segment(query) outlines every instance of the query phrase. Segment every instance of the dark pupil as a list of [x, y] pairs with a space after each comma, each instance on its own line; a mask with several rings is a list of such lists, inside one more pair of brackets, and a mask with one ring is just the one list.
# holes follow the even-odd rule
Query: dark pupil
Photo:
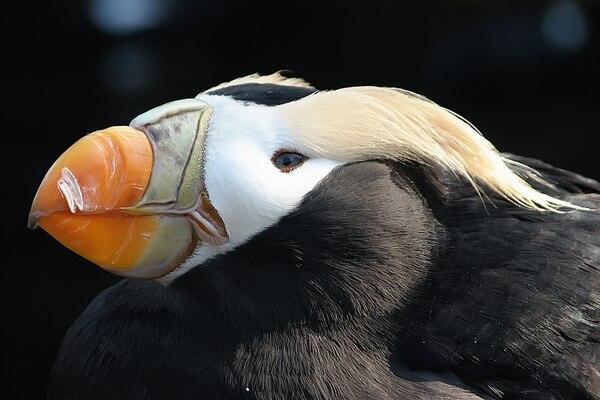
[[293, 153], [282, 153], [277, 157], [275, 165], [279, 168], [292, 168], [299, 165], [303, 160], [301, 155]]

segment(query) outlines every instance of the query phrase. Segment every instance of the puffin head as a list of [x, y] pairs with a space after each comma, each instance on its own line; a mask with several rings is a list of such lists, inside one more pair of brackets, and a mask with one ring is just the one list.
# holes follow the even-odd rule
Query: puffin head
[[533, 209], [555, 211], [572, 205], [534, 190], [515, 170], [515, 162], [504, 158], [472, 125], [456, 114], [419, 95], [400, 89], [364, 86], [319, 92], [305, 81], [276, 74], [265, 76], [251, 75], [208, 89], [194, 98], [174, 101], [157, 107], [134, 118], [128, 126], [115, 126], [86, 135], [63, 153], [47, 172], [33, 201], [29, 218], [30, 227], [39, 226], [68, 248], [108, 271], [122, 276], [170, 281], [211, 258], [235, 249], [292, 212], [309, 193], [334, 170], [351, 163], [372, 160], [386, 160], [415, 163], [436, 170], [449, 171], [459, 179], [464, 179], [482, 193], [491, 190], [517, 205]]

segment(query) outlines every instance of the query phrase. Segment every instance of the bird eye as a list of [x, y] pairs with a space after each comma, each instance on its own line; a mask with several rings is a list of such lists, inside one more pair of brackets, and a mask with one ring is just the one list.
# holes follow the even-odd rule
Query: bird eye
[[273, 155], [272, 160], [273, 163], [281, 172], [288, 173], [292, 171], [303, 164], [308, 158], [308, 157], [298, 153], [286, 150], [280, 150]]

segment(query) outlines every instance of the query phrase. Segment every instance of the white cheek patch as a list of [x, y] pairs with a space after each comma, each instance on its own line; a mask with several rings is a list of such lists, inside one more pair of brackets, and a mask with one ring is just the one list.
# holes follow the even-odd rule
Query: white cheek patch
[[[205, 176], [205, 182], [211, 201], [223, 220], [230, 236], [230, 241], [239, 245], [255, 234], [274, 224], [283, 216], [290, 213], [301, 201], [303, 197], [315, 187], [317, 183], [327, 175], [339, 164], [330, 160], [318, 159], [309, 159], [301, 166], [289, 173], [283, 173], [272, 164], [269, 155], [258, 154], [251, 151], [246, 147], [238, 150], [246, 153], [247, 157], [238, 157], [231, 153], [240, 163], [235, 169], [226, 166], [216, 160], [210, 172], [206, 171]], [[220, 159], [226, 162], [227, 156]]]
[[225, 224], [229, 237], [229, 243], [219, 246], [200, 244], [192, 257], [174, 271], [160, 280], [165, 284], [208, 259], [233, 249], [247, 241], [253, 236], [273, 225], [297, 207], [304, 197], [309, 192], [336, 167], [344, 162], [320, 158], [310, 158], [303, 164], [289, 173], [284, 173], [274, 166], [271, 160], [274, 153], [281, 149], [296, 149], [291, 135], [282, 124], [278, 124], [278, 118], [275, 107], [255, 105], [245, 105], [225, 96], [202, 95], [198, 97], [208, 102], [214, 109], [207, 137], [204, 155], [204, 173], [205, 185], [211, 202]]

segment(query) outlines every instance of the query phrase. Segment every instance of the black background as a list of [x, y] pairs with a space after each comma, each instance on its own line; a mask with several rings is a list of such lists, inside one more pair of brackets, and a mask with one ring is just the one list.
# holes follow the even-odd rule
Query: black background
[[[415, 1], [261, 2], [225, 0], [186, 1], [182, 0], [65, 0], [2, 3], [2, 88], [3, 214], [5, 218], [2, 245], [2, 293], [1, 390], [12, 398], [43, 398], [47, 374], [63, 333], [97, 292], [118, 280], [64, 248], [43, 231], [26, 229], [28, 210], [36, 190], [49, 166], [67, 147], [84, 134], [107, 126], [127, 124], [137, 114], [168, 101], [191, 96], [220, 82], [255, 72], [267, 74], [284, 68], [325, 90], [354, 85], [396, 86], [418, 92], [471, 120], [501, 150], [534, 157], [600, 179], [598, 152], [600, 121], [598, 95], [600, 66], [597, 59], [600, 23], [598, 2], [530, 1]], [[159, 11], [156, 26], [136, 31], [112, 32], [98, 22], [96, 10], [112, 5], [149, 5]], [[143, 9], [118, 10], [113, 22], [144, 14]]]

